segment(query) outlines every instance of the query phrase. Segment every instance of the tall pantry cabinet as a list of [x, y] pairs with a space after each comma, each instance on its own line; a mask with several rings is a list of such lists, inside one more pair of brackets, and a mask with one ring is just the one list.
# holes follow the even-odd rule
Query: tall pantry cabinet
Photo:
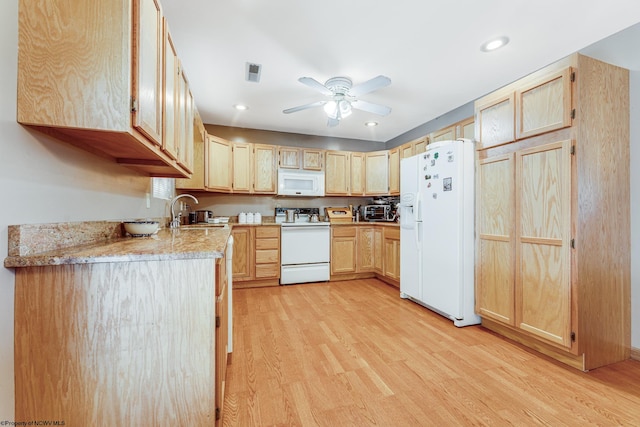
[[476, 238], [476, 308], [485, 327], [581, 370], [588, 370], [627, 359], [630, 353], [630, 227], [629, 164], [629, 71], [577, 54], [564, 59], [476, 101], [476, 132], [478, 136]]

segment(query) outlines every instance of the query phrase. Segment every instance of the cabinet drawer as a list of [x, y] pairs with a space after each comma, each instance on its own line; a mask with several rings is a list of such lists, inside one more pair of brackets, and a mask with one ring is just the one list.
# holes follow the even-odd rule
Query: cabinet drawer
[[257, 239], [256, 242], [256, 250], [269, 249], [279, 249], [279, 239], [277, 238], [265, 238], [261, 239]]
[[278, 238], [280, 234], [280, 227], [267, 227], [263, 226], [261, 227], [256, 227], [255, 232], [256, 230], [256, 237], [257, 239], [264, 238]]
[[357, 231], [356, 227], [343, 227], [337, 226], [339, 227], [333, 227], [331, 231], [332, 231], [332, 236], [335, 237], [355, 237], [356, 235], [356, 231]]
[[280, 265], [276, 263], [272, 264], [266, 264], [256, 265], [255, 270], [255, 274], [257, 279], [268, 278], [278, 278], [280, 273]]
[[268, 250], [256, 250], [256, 264], [277, 263], [279, 259], [279, 251], [276, 249], [270, 249]]

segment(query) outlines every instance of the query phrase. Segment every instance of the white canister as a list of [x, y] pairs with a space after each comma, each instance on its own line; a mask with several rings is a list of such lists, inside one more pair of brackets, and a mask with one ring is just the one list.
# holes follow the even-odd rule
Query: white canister
[[259, 224], [260, 224], [262, 220], [261, 213], [257, 212], [254, 215], [254, 223]]
[[246, 223], [247, 221], [247, 217], [246, 213], [242, 212], [238, 215], [238, 222], [242, 224]]
[[250, 224], [254, 223], [254, 214], [250, 212], [246, 214], [246, 222]]

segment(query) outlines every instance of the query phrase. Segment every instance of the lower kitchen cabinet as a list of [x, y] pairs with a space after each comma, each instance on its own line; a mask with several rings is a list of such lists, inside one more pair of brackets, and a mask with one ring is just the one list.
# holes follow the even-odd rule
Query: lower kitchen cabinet
[[400, 261], [399, 230], [398, 226], [369, 223], [364, 222], [351, 225], [335, 225], [331, 227], [331, 280], [346, 280], [358, 278], [376, 277], [399, 288], [399, 267]]
[[269, 286], [279, 285], [280, 271], [280, 225], [266, 225], [252, 226], [234, 225], [231, 232], [234, 237], [233, 276], [234, 287], [239, 288], [246, 287]]
[[152, 260], [129, 262], [105, 262], [16, 268], [15, 276], [15, 420], [60, 420], [69, 426], [102, 425], [162, 425], [170, 421], [176, 425], [212, 425], [215, 418], [216, 394], [215, 259]]
[[356, 273], [357, 247], [357, 228], [354, 226], [335, 226], [331, 228], [331, 275], [350, 273]]
[[216, 406], [215, 413], [216, 425], [220, 424], [223, 410], [226, 379], [226, 371], [228, 362], [229, 350], [229, 294], [231, 290], [228, 285], [226, 262], [226, 257], [216, 261], [216, 311], [215, 324], [216, 330], [215, 383], [215, 402]]
[[392, 281], [389, 282], [399, 287], [400, 273], [400, 230], [396, 227], [384, 227], [384, 276]]

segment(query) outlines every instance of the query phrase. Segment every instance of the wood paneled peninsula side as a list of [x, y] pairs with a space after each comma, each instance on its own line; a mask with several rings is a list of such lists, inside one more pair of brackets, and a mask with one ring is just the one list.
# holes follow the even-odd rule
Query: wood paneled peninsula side
[[9, 255], [4, 262], [5, 267], [15, 269], [15, 373], [16, 419], [63, 420], [66, 425], [214, 425], [216, 416], [215, 394], [216, 298], [217, 272], [224, 263], [225, 249], [230, 232], [230, 227], [198, 229], [160, 230], [156, 236], [145, 238], [122, 237], [121, 224], [112, 222], [9, 226]]

